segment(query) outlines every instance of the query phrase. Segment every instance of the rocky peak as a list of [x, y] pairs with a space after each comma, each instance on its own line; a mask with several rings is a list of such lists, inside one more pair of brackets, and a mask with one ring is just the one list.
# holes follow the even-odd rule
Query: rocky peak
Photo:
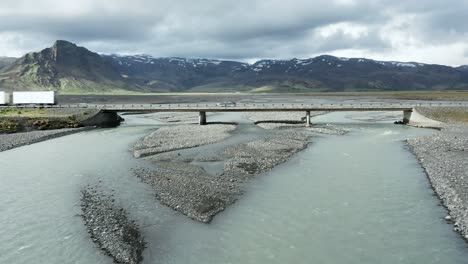
[[83, 62], [87, 62], [95, 60], [100, 60], [100, 56], [96, 53], [90, 51], [84, 47], [80, 47], [73, 43], [63, 40], [57, 40], [51, 48], [44, 50], [49, 55], [51, 60], [55, 61], [58, 64], [70, 65], [75, 66], [80, 66]]
[[68, 41], [62, 40], [58, 40], [54, 43], [53, 48], [62, 48], [60, 49], [67, 48], [77, 48], [77, 45]]

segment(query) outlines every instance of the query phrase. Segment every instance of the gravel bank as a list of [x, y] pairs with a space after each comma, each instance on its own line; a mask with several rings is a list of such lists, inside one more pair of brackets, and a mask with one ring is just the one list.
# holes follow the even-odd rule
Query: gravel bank
[[32, 144], [51, 139], [71, 134], [83, 131], [90, 128], [66, 128], [64, 129], [49, 130], [39, 131], [34, 131], [21, 133], [7, 134], [0, 134], [0, 152], [3, 151], [22, 146]]
[[[203, 167], [189, 162], [196, 160], [197, 153], [192, 153], [193, 157], [181, 155], [176, 151], [154, 155], [146, 158], [153, 163], [154, 169], [134, 169], [135, 174], [144, 182], [152, 186], [160, 202], [180, 212], [193, 219], [203, 222], [210, 222], [215, 215], [231, 204], [245, 191], [248, 180], [257, 175], [268, 170], [285, 161], [294, 154], [306, 147], [313, 134], [306, 130], [295, 129], [274, 131], [261, 139], [239, 144], [230, 145], [209, 155], [210, 159], [206, 164], [221, 164], [221, 174], [211, 174]], [[180, 143], [170, 139], [163, 144], [169, 149], [179, 149]], [[151, 138], [161, 143], [159, 137]], [[147, 139], [145, 144], [151, 144], [151, 140]], [[169, 131], [176, 127], [168, 127]], [[141, 146], [142, 142], [137, 145]]]
[[138, 158], [174, 150], [199, 146], [214, 143], [222, 140], [230, 136], [229, 132], [233, 131], [237, 127], [233, 125], [207, 125], [203, 126], [197, 125], [182, 125], [180, 126], [167, 126], [159, 129], [139, 140], [134, 147], [134, 156]]
[[128, 219], [128, 213], [123, 209], [115, 205], [111, 195], [104, 195], [99, 188], [93, 187], [87, 187], [81, 191], [82, 196], [81, 201], [82, 217], [87, 228], [91, 238], [96, 245], [108, 255], [113, 258], [114, 263], [125, 264], [136, 264], [142, 262], [142, 254], [145, 244], [141, 235], [138, 227], [135, 222]]
[[465, 239], [468, 240], [468, 141], [468, 125], [456, 124], [447, 125], [447, 123], [442, 130], [436, 132], [430, 136], [423, 137], [407, 140], [407, 143], [414, 154], [419, 160], [427, 175], [435, 191], [445, 206], [449, 211], [449, 216], [445, 219], [453, 221], [454, 226], [454, 230], [460, 232]]

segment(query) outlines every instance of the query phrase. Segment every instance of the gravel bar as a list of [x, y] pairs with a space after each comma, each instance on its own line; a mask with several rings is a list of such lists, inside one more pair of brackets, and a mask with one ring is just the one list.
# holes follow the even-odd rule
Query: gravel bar
[[425, 170], [433, 188], [449, 212], [446, 220], [451, 221], [454, 226], [454, 230], [457, 231], [468, 241], [468, 146], [468, 126], [460, 124], [446, 124], [442, 130], [434, 133], [434, 135], [406, 140], [411, 150], [418, 159], [421, 165]]
[[245, 181], [259, 174], [270, 170], [276, 166], [287, 161], [291, 156], [307, 147], [309, 141], [313, 134], [305, 130], [294, 130], [281, 130], [262, 139], [226, 148], [224, 155], [226, 159], [224, 165], [224, 177], [228, 177], [232, 181]]
[[173, 150], [189, 148], [214, 143], [222, 140], [230, 136], [231, 131], [235, 130], [236, 126], [232, 125], [207, 125], [203, 126], [197, 125], [182, 125], [178, 126], [170, 126], [162, 127], [141, 139], [134, 145], [134, 156], [138, 158], [152, 155]]
[[145, 247], [145, 243], [135, 222], [128, 219], [128, 214], [124, 209], [119, 207], [114, 204], [114, 200], [111, 195], [106, 195], [98, 188], [89, 186], [81, 191], [82, 196], [81, 201], [82, 217], [92, 240], [98, 247], [108, 255], [113, 258], [114, 263], [123, 264], [136, 264], [142, 262], [142, 253]]
[[28, 145], [55, 138], [80, 132], [90, 128], [66, 128], [64, 129], [48, 130], [38, 131], [34, 131], [21, 133], [7, 134], [0, 134], [0, 152], [26, 145]]
[[[305, 129], [283, 130], [273, 131], [261, 139], [243, 143], [226, 146], [223, 150], [215, 153], [216, 159], [211, 161], [215, 163], [221, 162], [221, 173], [215, 175], [209, 173], [202, 167], [185, 161], [194, 159], [193, 158], [176, 155], [167, 160], [168, 153], [157, 154], [146, 158], [155, 166], [150, 169], [135, 169], [133, 173], [144, 182], [152, 186], [159, 201], [173, 209], [195, 220], [207, 223], [211, 221], [214, 216], [236, 201], [240, 194], [244, 193], [249, 180], [259, 174], [269, 170], [279, 164], [284, 162], [290, 157], [307, 146], [313, 133]], [[173, 149], [179, 149], [180, 143], [170, 138], [164, 144], [166, 150]], [[152, 144], [151, 140], [157, 140], [156, 144], [161, 144], [162, 137], [152, 137], [136, 144], [139, 148], [144, 144]], [[172, 126], [167, 128], [167, 132], [177, 128]], [[196, 142], [200, 142], [197, 135]]]
[[201, 222], [207, 223], [211, 221], [213, 216], [225, 209], [226, 206], [234, 202], [236, 195], [240, 194], [240, 189], [237, 183], [231, 182], [227, 179], [223, 177], [214, 177], [210, 175], [202, 168], [189, 163], [179, 162], [156, 162], [153, 169], [134, 169], [135, 175], [154, 189], [156, 197], [161, 203], [191, 218]]

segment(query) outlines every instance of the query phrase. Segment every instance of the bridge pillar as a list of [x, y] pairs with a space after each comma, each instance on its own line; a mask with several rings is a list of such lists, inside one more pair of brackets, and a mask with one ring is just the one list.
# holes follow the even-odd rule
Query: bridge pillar
[[311, 119], [310, 112], [311, 111], [306, 111], [306, 127], [310, 127], [311, 126], [310, 117]]
[[403, 113], [403, 122], [404, 124], [408, 124], [410, 122], [411, 116], [413, 111], [411, 110], [404, 110]]
[[206, 125], [206, 112], [202, 111], [200, 111], [199, 114], [199, 125]]

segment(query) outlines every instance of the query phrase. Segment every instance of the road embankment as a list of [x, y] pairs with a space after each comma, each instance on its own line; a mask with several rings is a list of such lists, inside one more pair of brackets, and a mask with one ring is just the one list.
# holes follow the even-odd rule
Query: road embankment
[[0, 113], [0, 152], [14, 148], [68, 135], [97, 127], [111, 127], [118, 126], [122, 120], [116, 113], [106, 113], [96, 110], [59, 109], [38, 109], [34, 110], [15, 110], [15, 112], [2, 110]]
[[25, 132], [41, 130], [46, 130], [68, 128], [73, 128], [94, 126], [101, 127], [113, 127], [118, 126], [123, 119], [113, 112], [108, 112], [92, 109], [91, 110], [85, 109], [51, 108], [40, 108], [38, 109], [4, 109], [0, 110], [0, 133], [10, 133]]

